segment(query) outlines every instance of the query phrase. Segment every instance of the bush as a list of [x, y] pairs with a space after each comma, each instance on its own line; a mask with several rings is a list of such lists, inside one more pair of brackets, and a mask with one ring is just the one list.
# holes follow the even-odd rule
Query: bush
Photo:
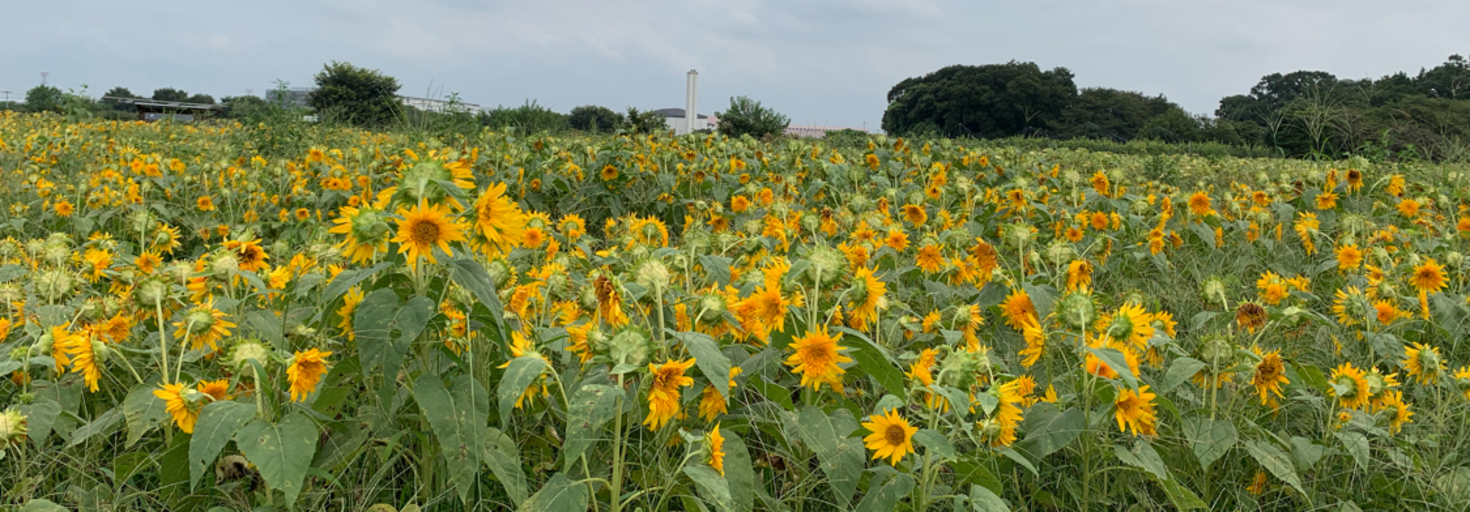
[[508, 128], [514, 128], [522, 133], [556, 132], [566, 131], [569, 127], [568, 116], [538, 105], [534, 100], [529, 100], [521, 106], [512, 108], [500, 106], [480, 114], [480, 120], [482, 124], [496, 130], [504, 130]]
[[587, 105], [573, 108], [568, 117], [570, 127], [577, 130], [594, 133], [611, 133], [624, 123], [623, 117], [610, 109], [601, 106]]
[[773, 110], [762, 106], [760, 102], [752, 100], [744, 96], [731, 98], [730, 106], [725, 112], [716, 114], [720, 118], [719, 127], [719, 132], [728, 136], [737, 137], [744, 135], [750, 135], [758, 138], [781, 133], [789, 126], [789, 118]]
[[322, 120], [333, 120], [364, 127], [384, 127], [399, 117], [402, 105], [396, 94], [400, 87], [396, 79], [385, 75], [379, 71], [354, 66], [350, 63], [333, 61], [315, 76], [316, 90], [309, 95], [308, 102]]
[[635, 108], [629, 106], [626, 116], [626, 126], [629, 131], [633, 133], [648, 134], [657, 133], [667, 130], [668, 126], [665, 116], [655, 111], [645, 111], [641, 112]]

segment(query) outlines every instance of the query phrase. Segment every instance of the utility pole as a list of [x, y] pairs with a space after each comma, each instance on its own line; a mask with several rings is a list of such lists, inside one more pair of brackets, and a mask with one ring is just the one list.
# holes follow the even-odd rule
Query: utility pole
[[10, 103], [10, 101], [9, 97], [12, 92], [13, 91], [0, 91], [0, 94], [4, 94], [5, 98], [5, 103]]
[[41, 85], [45, 86], [47, 82], [47, 78], [49, 74], [49, 71], [41, 71], [40, 74], [42, 81]]

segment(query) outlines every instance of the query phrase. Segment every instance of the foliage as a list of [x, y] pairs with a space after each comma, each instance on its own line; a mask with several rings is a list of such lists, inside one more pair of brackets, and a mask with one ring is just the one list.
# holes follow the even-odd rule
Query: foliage
[[949, 66], [923, 76], [903, 80], [887, 93], [888, 106], [883, 119], [883, 130], [893, 134], [932, 133], [936, 135], [992, 138], [1034, 133], [1061, 119], [1063, 113], [1078, 94], [1070, 71], [1061, 67], [1043, 72], [1035, 63], [1013, 62], [979, 66]]
[[190, 96], [186, 91], [172, 88], [158, 88], [152, 94], [151, 99], [156, 101], [187, 102]]
[[314, 77], [316, 88], [308, 96], [308, 103], [321, 119], [341, 122], [360, 127], [384, 127], [399, 117], [402, 107], [397, 95], [400, 86], [397, 80], [377, 70], [361, 68], [346, 62], [333, 61]]
[[523, 133], [557, 133], [569, 129], [568, 116], [539, 105], [533, 100], [527, 100], [522, 106], [514, 107], [497, 106], [496, 108], [487, 110], [479, 115], [480, 123], [494, 130], [502, 130], [513, 128]]
[[592, 105], [578, 106], [571, 110], [568, 116], [568, 123], [571, 128], [590, 133], [611, 133], [624, 124], [623, 116], [605, 107]]
[[46, 112], [59, 110], [63, 98], [63, 94], [61, 90], [53, 86], [45, 85], [39, 85], [27, 91], [25, 98], [25, 103], [27, 111], [34, 112]]
[[789, 124], [789, 118], [771, 108], [763, 107], [759, 101], [755, 101], [745, 96], [731, 97], [729, 108], [717, 114], [720, 121], [718, 127], [719, 133], [726, 136], [739, 137], [747, 135], [758, 138], [778, 135], [784, 132]]
[[1237, 158], [1129, 141], [1135, 155], [1034, 142], [843, 136], [843, 143], [644, 133], [594, 136], [484, 130], [438, 136], [307, 124], [283, 105], [266, 105], [228, 122], [189, 124], [70, 120], [53, 114], [0, 114], [0, 463], [5, 502], [25, 509], [206, 510], [722, 510], [1456, 510], [1470, 481], [1470, 346], [1465, 257], [1470, 238], [1470, 175], [1464, 165]]
[[665, 116], [654, 110], [646, 111], [642, 111], [630, 106], [625, 114], [626, 128], [630, 133], [645, 134], [655, 134], [669, 131], [668, 124]]

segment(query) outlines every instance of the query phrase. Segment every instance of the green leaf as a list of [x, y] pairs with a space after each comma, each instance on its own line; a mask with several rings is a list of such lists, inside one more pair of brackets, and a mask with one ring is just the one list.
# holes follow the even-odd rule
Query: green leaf
[[704, 269], [708, 278], [716, 284], [721, 287], [728, 285], [731, 279], [731, 259], [726, 257], [711, 255], [702, 255], [700, 258], [700, 264]]
[[1323, 457], [1327, 454], [1328, 448], [1325, 446], [1317, 444], [1306, 438], [1299, 436], [1293, 436], [1290, 440], [1292, 449], [1291, 454], [1297, 468], [1305, 471], [1309, 470]]
[[884, 512], [894, 510], [899, 500], [911, 492], [915, 483], [913, 478], [906, 474], [897, 473], [875, 489], [871, 489], [858, 504], [854, 510], [858, 512]]
[[999, 493], [1002, 489], [1002, 482], [990, 470], [985, 463], [975, 457], [970, 453], [962, 454], [952, 465], [955, 477], [956, 487], [961, 488], [966, 484], [979, 485], [994, 493]]
[[1138, 388], [1138, 382], [1131, 369], [1124, 354], [1117, 349], [1109, 348], [1099, 348], [1087, 347], [1088, 351], [1095, 356], [1120, 376], [1120, 377], [1130, 388], [1136, 392]]
[[928, 450], [932, 451], [944, 459], [954, 459], [956, 455], [955, 449], [946, 436], [939, 432], [931, 429], [921, 429], [912, 438]]
[[503, 318], [504, 309], [499, 300], [493, 282], [485, 269], [479, 263], [472, 259], [456, 259], [451, 262], [452, 270], [451, 277], [453, 281], [471, 292], [492, 314], [492, 318], [498, 329], [501, 325]]
[[91, 437], [101, 434], [112, 432], [117, 423], [123, 419], [123, 415], [120, 407], [115, 407], [100, 415], [95, 418], [90, 422], [74, 431], [68, 444], [68, 447], [73, 447], [81, 444]]
[[485, 441], [485, 459], [496, 479], [500, 481], [505, 488], [512, 502], [522, 502], [527, 499], [528, 487], [521, 465], [521, 460], [515, 441], [503, 432], [493, 427], [487, 427]]
[[394, 263], [386, 261], [366, 269], [345, 270], [337, 275], [327, 286], [320, 301], [325, 304], [335, 300], [352, 287], [367, 279], [383, 269], [390, 267]]
[[1050, 315], [1056, 298], [1056, 289], [1048, 285], [1033, 285], [1029, 283], [1023, 283], [1022, 288], [1031, 300], [1039, 318], [1044, 319]]
[[767, 381], [765, 377], [750, 378], [746, 382], [746, 386], [756, 390], [765, 398], [781, 406], [787, 410], [794, 410], [795, 406], [791, 397], [791, 390], [780, 385]]
[[18, 510], [20, 512], [68, 512], [67, 509], [49, 500], [43, 499], [32, 499], [26, 503], [24, 507]]
[[574, 393], [569, 404], [566, 437], [563, 448], [564, 467], [570, 469], [572, 465], [597, 439], [602, 427], [616, 414], [617, 400], [626, 394], [615, 386], [596, 384], [584, 385]]
[[509, 364], [499, 383], [498, 390], [498, 408], [503, 429], [507, 426], [517, 400], [531, 384], [546, 371], [550, 369], [546, 361], [539, 356], [528, 355], [512, 359]]
[[1015, 444], [1015, 449], [1032, 461], [1038, 461], [1064, 447], [1086, 430], [1085, 420], [1081, 411], [1075, 408], [1070, 408], [1058, 414], [1051, 404], [1042, 403], [1034, 406], [1027, 412], [1025, 422], [1026, 438]]
[[286, 342], [283, 334], [282, 319], [270, 311], [258, 310], [246, 314], [242, 322], [244, 328], [270, 344], [274, 348], [285, 351], [290, 349], [290, 345]]
[[587, 508], [587, 488], [585, 484], [572, 482], [562, 473], [557, 473], [536, 493], [529, 499], [522, 503], [519, 510], [523, 512], [585, 512]]
[[359, 350], [358, 355], [363, 373], [369, 373], [382, 361], [383, 353], [387, 351], [391, 343], [390, 338], [391, 325], [400, 304], [398, 296], [392, 289], [381, 288], [371, 292], [358, 304], [353, 315], [353, 327]]
[[1203, 501], [1194, 493], [1187, 488], [1177, 479], [1172, 479], [1168, 480], [1157, 480], [1165, 492], [1170, 501], [1177, 509], [1182, 510], [1209, 509], [1208, 505]]
[[1203, 468], [1207, 468], [1226, 454], [1237, 442], [1237, 431], [1231, 422], [1221, 419], [1214, 420], [1204, 417], [1191, 417], [1184, 420], [1183, 424], [1185, 435], [1190, 441], [1194, 453]]
[[265, 420], [256, 420], [239, 429], [235, 437], [236, 442], [249, 461], [255, 465], [261, 476], [271, 488], [283, 492], [288, 505], [294, 503], [301, 490], [309, 465], [317, 447], [318, 433], [315, 424], [302, 413], [293, 413], [283, 418], [280, 423], [273, 424]]
[[1265, 441], [1254, 440], [1245, 442], [1245, 447], [1250, 455], [1254, 458], [1266, 469], [1279, 479], [1287, 483], [1307, 497], [1307, 495], [1288, 455], [1275, 445]]
[[1170, 479], [1169, 471], [1162, 459], [1147, 440], [1138, 439], [1131, 450], [1121, 445], [1113, 445], [1115, 455], [1126, 464], [1145, 470], [1161, 481]]
[[970, 507], [973, 512], [1011, 512], [1009, 506], [995, 493], [991, 490], [983, 486], [977, 485], [971, 485], [969, 496]]
[[250, 404], [231, 401], [216, 401], [205, 405], [200, 411], [189, 447], [190, 488], [195, 488], [209, 466], [211, 467], [219, 453], [235, 435], [237, 431], [256, 415], [256, 407]]
[[1180, 384], [1190, 379], [1209, 364], [1199, 360], [1187, 357], [1182, 357], [1171, 363], [1170, 367], [1164, 378], [1160, 391], [1165, 392], [1169, 392]]
[[165, 402], [153, 395], [154, 385], [152, 380], [148, 385], [141, 385], [132, 389], [124, 400], [123, 405], [123, 411], [128, 433], [126, 446], [130, 447], [142, 438], [144, 434], [153, 429], [168, 418]]
[[488, 420], [489, 397], [482, 386], [469, 375], [461, 374], [452, 377], [448, 390], [438, 375], [426, 372], [414, 381], [414, 396], [423, 414], [428, 420], [438, 441], [452, 480], [459, 493], [462, 502], [468, 503], [470, 493], [478, 482], [484, 447], [484, 426]]
[[50, 435], [54, 425], [62, 410], [61, 404], [53, 400], [37, 398], [33, 403], [18, 406], [19, 411], [27, 417], [28, 427], [27, 435], [36, 445], [41, 446]]
[[850, 502], [856, 490], [861, 473], [865, 466], [863, 445], [859, 440], [846, 437], [850, 432], [839, 432], [826, 414], [820, 409], [813, 406], [808, 406], [800, 412], [798, 427], [800, 437], [817, 455], [822, 471], [844, 507]]
[[730, 361], [720, 350], [718, 343], [711, 337], [703, 333], [687, 332], [679, 332], [675, 336], [683, 342], [688, 351], [695, 359], [695, 364], [710, 382], [723, 397], [729, 400], [729, 383]]
[[1334, 434], [1342, 443], [1345, 450], [1349, 453], [1360, 468], [1364, 470], [1369, 470], [1369, 465], [1372, 461], [1369, 440], [1364, 434], [1358, 432], [1348, 431], [1339, 431]]
[[726, 481], [715, 469], [704, 465], [686, 465], [683, 472], [689, 476], [694, 483], [701, 499], [710, 504], [720, 511], [730, 512], [734, 510], [734, 502]]
[[743, 512], [748, 512], [754, 509], [754, 496], [757, 485], [756, 477], [748, 450], [742, 439], [733, 432], [727, 433], [722, 432], [724, 439], [723, 449], [726, 455], [724, 460], [725, 476], [736, 510]]
[[864, 333], [845, 327], [839, 327], [838, 330], [860, 341], [848, 344], [848, 352], [863, 371], [876, 379], [888, 393], [903, 396], [906, 392], [903, 373], [896, 365], [884, 349], [875, 344]]

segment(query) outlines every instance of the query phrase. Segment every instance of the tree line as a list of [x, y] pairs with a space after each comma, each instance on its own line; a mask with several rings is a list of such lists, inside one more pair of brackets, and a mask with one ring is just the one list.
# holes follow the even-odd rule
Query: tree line
[[897, 83], [888, 93], [882, 128], [891, 134], [989, 138], [1031, 136], [1057, 139], [1160, 140], [1170, 142], [1213, 142], [1252, 147], [1269, 147], [1286, 156], [1335, 157], [1350, 153], [1391, 158], [1451, 159], [1470, 158], [1470, 61], [1453, 54], [1445, 63], [1414, 75], [1402, 72], [1377, 79], [1343, 79], [1319, 70], [1268, 74], [1246, 93], [1223, 98], [1213, 116], [1192, 114], [1163, 96], [1106, 88], [1077, 88], [1072, 72], [1062, 66], [1046, 71], [1033, 63], [1019, 62], [975, 66], [955, 65]]

